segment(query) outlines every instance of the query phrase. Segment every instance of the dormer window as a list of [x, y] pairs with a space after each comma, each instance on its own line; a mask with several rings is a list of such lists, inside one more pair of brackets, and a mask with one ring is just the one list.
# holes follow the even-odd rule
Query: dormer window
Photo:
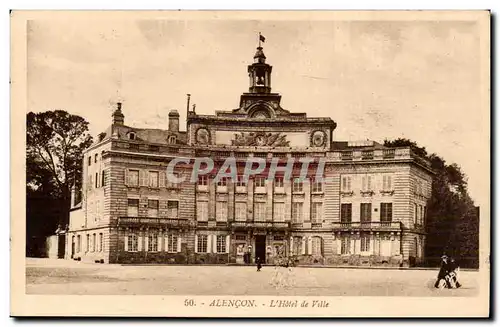
[[176, 136], [172, 135], [173, 136], [169, 136], [168, 139], [168, 143], [171, 144], [176, 144]]
[[131, 140], [136, 140], [136, 136], [135, 132], [131, 132], [128, 134], [128, 138]]

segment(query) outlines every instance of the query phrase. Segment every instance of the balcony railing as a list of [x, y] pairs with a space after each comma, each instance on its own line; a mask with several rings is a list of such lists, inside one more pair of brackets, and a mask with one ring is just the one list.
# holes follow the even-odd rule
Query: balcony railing
[[254, 222], [247, 221], [245, 222], [236, 221], [232, 221], [234, 222], [230, 222], [231, 227], [234, 228], [290, 228], [290, 222], [270, 222], [272, 221], [265, 222], [252, 221]]
[[374, 229], [372, 230], [380, 229], [385, 230], [389, 229], [394, 230], [401, 230], [401, 222], [397, 221], [378, 221], [376, 222], [336, 222], [332, 223], [334, 228], [347, 229]]
[[142, 217], [118, 217], [118, 225], [133, 225], [150, 226], [154, 225], [154, 226], [177, 227], [187, 227], [190, 225], [190, 221], [188, 219], [166, 218]]

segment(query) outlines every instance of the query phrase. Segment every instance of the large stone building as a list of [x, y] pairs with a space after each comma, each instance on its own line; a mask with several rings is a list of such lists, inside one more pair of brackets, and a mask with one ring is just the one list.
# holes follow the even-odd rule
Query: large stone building
[[[291, 257], [297, 264], [352, 265], [393, 265], [413, 266], [424, 259], [426, 204], [431, 192], [432, 173], [427, 162], [415, 155], [410, 148], [388, 148], [375, 142], [340, 142], [332, 139], [336, 123], [330, 118], [307, 117], [306, 113], [293, 113], [281, 107], [279, 94], [271, 92], [271, 68], [260, 45], [254, 57], [254, 63], [248, 66], [250, 91], [242, 94], [238, 108], [209, 115], [199, 115], [187, 105], [187, 130], [181, 132], [178, 111], [169, 112], [169, 130], [135, 128], [126, 124], [120, 103], [113, 114], [111, 125], [84, 154], [82, 191], [74, 194], [67, 239], [66, 258], [70, 259], [111, 263], [243, 263], [258, 257], [273, 264], [278, 257]], [[271, 181], [265, 176], [254, 176], [247, 181], [226, 179], [213, 183], [214, 174], [200, 176], [196, 182], [173, 183], [166, 178], [166, 167], [171, 160], [180, 157], [190, 158], [209, 157], [215, 161], [215, 170], [228, 156], [237, 161], [239, 172], [247, 158], [265, 158], [269, 165], [275, 157], [284, 162], [288, 158], [315, 158], [309, 168], [314, 171], [322, 161], [324, 166], [323, 180], [310, 173], [304, 181], [297, 178], [299, 168], [294, 165], [291, 179], [279, 173]], [[190, 176], [193, 166], [192, 162], [175, 165], [178, 176]]]

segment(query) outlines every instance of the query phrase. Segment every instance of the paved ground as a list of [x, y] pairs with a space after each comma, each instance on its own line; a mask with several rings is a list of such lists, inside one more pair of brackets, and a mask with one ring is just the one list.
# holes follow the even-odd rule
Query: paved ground
[[295, 286], [274, 288], [270, 283], [274, 274], [274, 267], [263, 267], [262, 272], [256, 272], [254, 267], [224, 266], [127, 266], [84, 263], [65, 260], [31, 259], [27, 260], [26, 277], [26, 290], [28, 294], [68, 294], [113, 295], [237, 295], [338, 296], [459, 296], [475, 296], [478, 291], [477, 277], [479, 272], [460, 272], [460, 280], [464, 288], [449, 290], [437, 290], [432, 287], [437, 270], [396, 270], [317, 268], [294, 268], [291, 279]]

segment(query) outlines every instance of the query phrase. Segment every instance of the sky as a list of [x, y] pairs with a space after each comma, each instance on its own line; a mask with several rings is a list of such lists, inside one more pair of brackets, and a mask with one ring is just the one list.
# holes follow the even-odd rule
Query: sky
[[109, 126], [114, 103], [122, 101], [126, 124], [137, 127], [168, 128], [168, 110], [179, 109], [182, 131], [185, 127], [186, 94], [191, 93], [191, 104], [195, 103], [197, 114], [212, 114], [217, 110], [230, 110], [238, 107], [240, 94], [248, 91], [247, 65], [252, 63], [259, 31], [266, 37], [264, 48], [268, 63], [273, 66], [272, 89], [282, 95], [282, 107], [292, 112], [304, 112], [311, 117], [330, 117], [338, 124], [333, 136], [336, 141], [369, 139], [381, 142], [385, 139], [408, 138], [443, 158], [449, 163], [457, 163], [468, 177], [469, 192], [478, 205], [489, 205], [489, 200], [483, 196], [490, 183], [483, 172], [490, 160], [484, 150], [489, 147], [489, 114], [481, 104], [479, 28], [473, 21], [370, 21], [240, 20], [90, 19], [82, 20], [53, 20], [32, 20], [27, 25], [28, 111], [36, 112], [59, 109], [80, 115], [90, 122], [90, 131], [94, 136]]

